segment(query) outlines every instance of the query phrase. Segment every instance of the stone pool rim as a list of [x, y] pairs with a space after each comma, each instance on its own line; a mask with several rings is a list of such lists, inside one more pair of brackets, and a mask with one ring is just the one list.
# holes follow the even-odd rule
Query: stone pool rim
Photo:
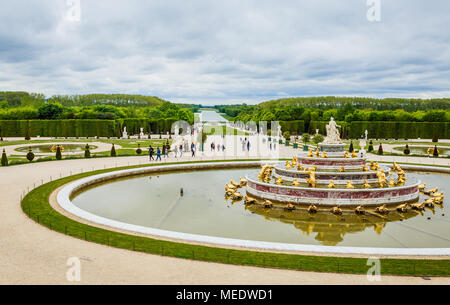
[[[408, 256], [446, 256], [450, 255], [450, 248], [391, 248], [326, 246], [268, 242], [227, 238], [163, 230], [120, 222], [93, 214], [77, 207], [71, 202], [71, 196], [75, 193], [86, 187], [100, 182], [124, 177], [157, 172], [166, 172], [182, 170], [198, 170], [222, 168], [228, 168], [249, 167], [256, 166], [270, 162], [275, 163], [280, 161], [248, 161], [185, 163], [166, 165], [161, 165], [119, 170], [87, 177], [71, 182], [63, 186], [56, 194], [56, 203], [64, 210], [70, 214], [94, 224], [106, 226], [114, 230], [122, 230], [149, 235], [149, 237], [158, 237], [169, 238], [189, 242], [205, 243], [213, 246], [222, 246], [241, 247], [253, 250], [265, 250], [307, 252], [327, 254], [344, 254]], [[449, 174], [450, 168], [430, 166], [404, 165], [402, 167], [407, 170], [438, 172]]]

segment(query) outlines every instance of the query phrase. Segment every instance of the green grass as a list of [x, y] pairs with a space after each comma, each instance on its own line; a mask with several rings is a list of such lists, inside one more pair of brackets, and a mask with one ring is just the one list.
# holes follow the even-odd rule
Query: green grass
[[[28, 193], [22, 201], [22, 209], [30, 218], [52, 230], [84, 240], [119, 248], [179, 258], [230, 264], [309, 271], [357, 274], [365, 274], [370, 267], [366, 265], [367, 259], [361, 258], [351, 258], [320, 256], [311, 256], [262, 252], [245, 250], [238, 250], [186, 244], [136, 236], [110, 231], [77, 222], [56, 212], [49, 204], [49, 197], [52, 192], [59, 187], [74, 180], [93, 175], [128, 168], [137, 168], [142, 166], [135, 166], [122, 168], [102, 170], [89, 173], [84, 173], [54, 181], [41, 186]], [[398, 259], [381, 259], [381, 274], [419, 276], [450, 276], [450, 260]]]

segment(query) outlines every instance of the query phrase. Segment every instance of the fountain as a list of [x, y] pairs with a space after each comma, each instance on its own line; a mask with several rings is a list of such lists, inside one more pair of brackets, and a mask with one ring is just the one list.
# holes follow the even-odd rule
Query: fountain
[[403, 170], [396, 164], [391, 168], [387, 166], [381, 166], [376, 163], [371, 162], [367, 165], [365, 153], [345, 152], [338, 128], [339, 127], [332, 117], [327, 127], [327, 136], [314, 153], [311, 149], [307, 154], [294, 157], [291, 161], [287, 161], [285, 167], [274, 165], [265, 165], [257, 178], [247, 176], [247, 195], [265, 201], [273, 201], [277, 203], [323, 207], [335, 207], [334, 213], [338, 214], [341, 208], [351, 208], [369, 206], [376, 207], [417, 201], [419, 197], [419, 181], [415, 179], [407, 179]]

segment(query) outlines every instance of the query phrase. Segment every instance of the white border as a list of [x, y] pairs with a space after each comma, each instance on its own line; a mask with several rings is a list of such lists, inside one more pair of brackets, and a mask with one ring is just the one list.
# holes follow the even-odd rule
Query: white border
[[[105, 218], [88, 212], [77, 207], [70, 200], [71, 195], [76, 189], [85, 184], [96, 180], [113, 176], [120, 174], [140, 172], [147, 170], [184, 169], [195, 167], [200, 169], [202, 164], [206, 169], [210, 166], [227, 165], [231, 165], [247, 163], [250, 165], [258, 162], [241, 161], [243, 162], [220, 162], [208, 163], [180, 164], [157, 166], [116, 171], [92, 176], [81, 179], [69, 184], [60, 190], [57, 195], [57, 202], [62, 208], [71, 214], [94, 223], [107, 226], [118, 229], [136, 232], [151, 235], [202, 243], [259, 249], [289, 251], [326, 253], [343, 254], [382, 255], [407, 255], [440, 256], [450, 255], [450, 248], [385, 248], [325, 246], [283, 243], [255, 241], [208, 236], [163, 230], [130, 224]], [[420, 168], [427, 168], [422, 165]]]

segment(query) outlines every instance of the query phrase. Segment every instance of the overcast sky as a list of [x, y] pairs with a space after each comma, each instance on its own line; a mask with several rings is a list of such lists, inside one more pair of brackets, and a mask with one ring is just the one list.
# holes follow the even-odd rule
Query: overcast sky
[[121, 93], [153, 95], [177, 102], [196, 103], [254, 103], [276, 98], [296, 96], [323, 96], [332, 95], [390, 97], [414, 97], [425, 98], [450, 96], [450, 0], [381, 0], [381, 21], [369, 22], [367, 12], [369, 8], [365, 0], [294, 0], [290, 1], [242, 0], [123, 0], [81, 0], [80, 20], [65, 0], [2, 0], [0, 6], [0, 91], [20, 90], [47, 94]]

